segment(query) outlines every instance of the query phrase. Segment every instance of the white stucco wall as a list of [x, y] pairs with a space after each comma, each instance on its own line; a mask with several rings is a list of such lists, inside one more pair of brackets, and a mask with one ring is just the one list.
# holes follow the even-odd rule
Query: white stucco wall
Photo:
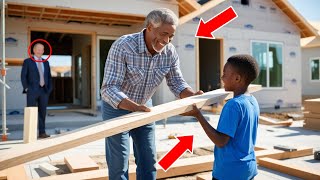
[[311, 95], [320, 96], [320, 81], [311, 81], [311, 74], [310, 65], [311, 59], [316, 58], [320, 59], [320, 47], [314, 47], [312, 48], [302, 48], [302, 95], [307, 95], [305, 96]]
[[[260, 0], [252, 0], [249, 7], [229, 1], [224, 2], [199, 16], [198, 18], [202, 17], [206, 21], [210, 19], [228, 7], [233, 6], [239, 17], [214, 33], [215, 37], [223, 39], [223, 58], [225, 63], [227, 58], [235, 54], [251, 54], [251, 40], [263, 41], [278, 42], [283, 44], [283, 87], [278, 89], [273, 89], [263, 88], [262, 91], [255, 93], [261, 107], [273, 107], [277, 102], [282, 101], [281, 107], [293, 107], [301, 105], [301, 61], [300, 38], [299, 30], [292, 22], [272, 1]], [[186, 80], [192, 87], [196, 87], [196, 56], [195, 35], [198, 25], [198, 20], [194, 19], [179, 27], [177, 33], [177, 48], [181, 61], [181, 68]], [[195, 49], [185, 48], [187, 44], [193, 45]], [[229, 47], [235, 47], [237, 51], [233, 52], [229, 51]], [[246, 26], [251, 25], [252, 29], [246, 28]], [[293, 52], [296, 55], [290, 56]], [[165, 93], [164, 97], [169, 97]]]

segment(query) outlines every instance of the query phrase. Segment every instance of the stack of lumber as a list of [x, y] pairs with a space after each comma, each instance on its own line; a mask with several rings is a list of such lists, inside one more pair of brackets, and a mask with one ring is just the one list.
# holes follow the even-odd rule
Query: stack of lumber
[[320, 98], [316, 99], [313, 99], [305, 100], [304, 107], [305, 107], [305, 111], [308, 111], [304, 114], [305, 118], [305, 123], [303, 127], [307, 129], [318, 130], [320, 130]]

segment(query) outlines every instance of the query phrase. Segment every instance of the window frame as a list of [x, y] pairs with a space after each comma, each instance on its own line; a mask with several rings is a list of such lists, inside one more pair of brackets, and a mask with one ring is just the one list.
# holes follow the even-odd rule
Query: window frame
[[[282, 80], [282, 86], [280, 87], [270, 87], [270, 80], [269, 63], [269, 53], [268, 51], [267, 60], [267, 78], [266, 83], [267, 81], [267, 86], [261, 88], [268, 90], [280, 90], [284, 89], [284, 74], [285, 76], [284, 67], [284, 48], [284, 43], [282, 42], [271, 41], [259, 40], [251, 40], [250, 43], [250, 55], [254, 56], [253, 55], [253, 43], [263, 43], [267, 44], [267, 48], [269, 51], [269, 44], [274, 44], [281, 45], [282, 49], [282, 67], [281, 69], [282, 73], [282, 77], [281, 82]], [[260, 69], [260, 66], [259, 67]]]
[[311, 63], [313, 60], [318, 60], [319, 62], [319, 66], [320, 64], [320, 57], [312, 57], [310, 58], [309, 59], [309, 65], [308, 63], [309, 67], [308, 66], [309, 74], [309, 81], [313, 83], [316, 82], [320, 82], [320, 66], [319, 69], [319, 79], [315, 80], [312, 79]]

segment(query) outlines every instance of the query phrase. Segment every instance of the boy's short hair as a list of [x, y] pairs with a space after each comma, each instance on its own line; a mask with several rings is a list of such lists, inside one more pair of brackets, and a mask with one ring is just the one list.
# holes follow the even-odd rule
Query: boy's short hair
[[234, 68], [236, 68], [238, 72], [241, 76], [245, 77], [245, 81], [248, 86], [253, 80], [254, 80], [258, 77], [259, 73], [259, 67], [255, 58], [249, 55], [245, 54], [241, 54], [239, 55], [235, 55], [230, 57], [227, 61], [227, 63], [231, 64]]

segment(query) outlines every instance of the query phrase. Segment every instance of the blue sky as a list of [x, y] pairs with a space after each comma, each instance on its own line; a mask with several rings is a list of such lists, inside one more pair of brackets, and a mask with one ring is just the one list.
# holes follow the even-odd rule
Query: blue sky
[[319, 10], [320, 6], [320, 0], [288, 0], [302, 16], [304, 16], [305, 19], [309, 21], [316, 21], [320, 22], [320, 14]]

